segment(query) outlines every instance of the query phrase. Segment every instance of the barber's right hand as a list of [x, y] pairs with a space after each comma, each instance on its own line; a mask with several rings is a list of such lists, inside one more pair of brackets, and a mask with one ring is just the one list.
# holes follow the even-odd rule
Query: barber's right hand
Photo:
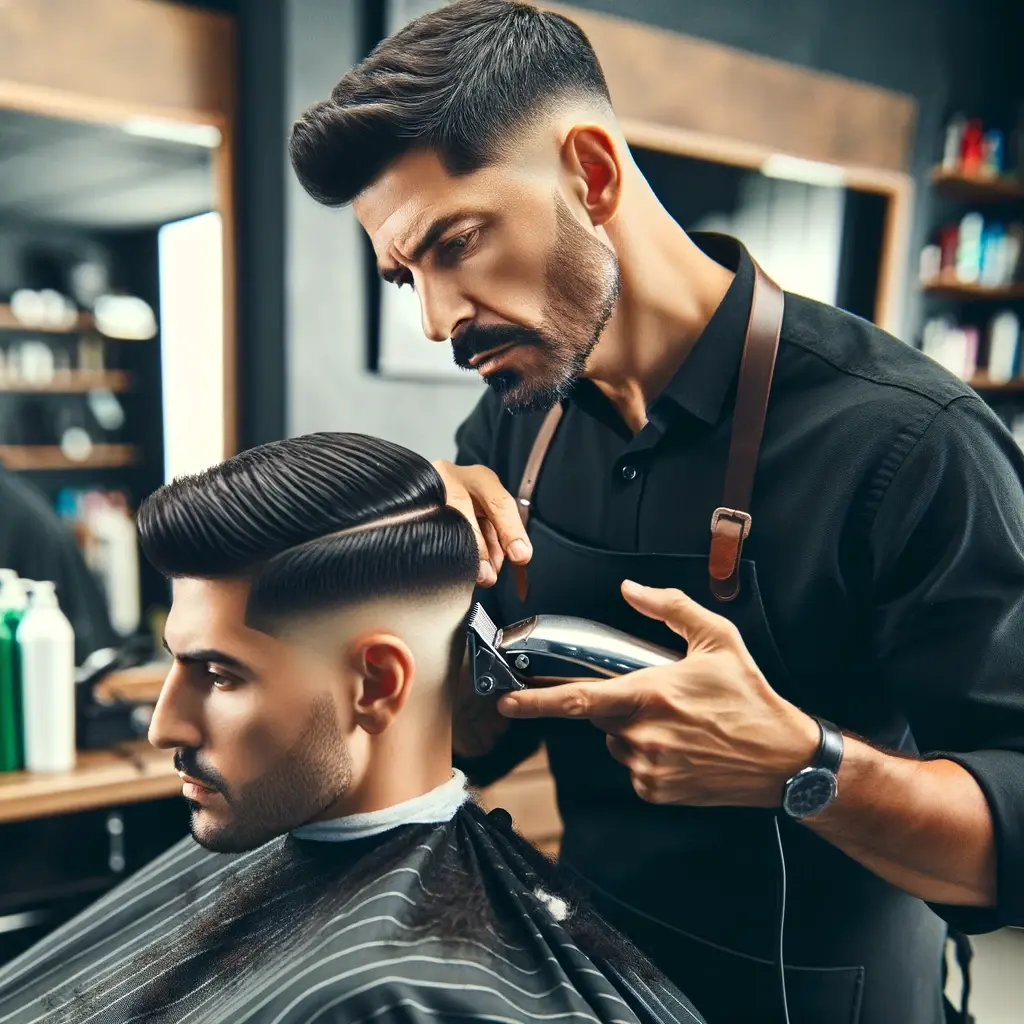
[[483, 465], [461, 466], [442, 460], [432, 463], [443, 479], [446, 487], [448, 504], [462, 513], [472, 526], [479, 547], [481, 560], [478, 582], [485, 587], [494, 585], [506, 557], [515, 564], [526, 564], [532, 556], [532, 547], [521, 519], [515, 499], [504, 487], [496, 474]]

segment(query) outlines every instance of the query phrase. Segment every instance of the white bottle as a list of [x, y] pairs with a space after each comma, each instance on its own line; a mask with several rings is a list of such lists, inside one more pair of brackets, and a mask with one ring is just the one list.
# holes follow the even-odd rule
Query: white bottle
[[76, 764], [74, 634], [71, 624], [61, 611], [57, 601], [55, 584], [51, 582], [31, 582], [29, 607], [18, 628], [17, 641], [20, 652], [25, 766], [28, 771], [70, 771]]
[[22, 612], [27, 609], [27, 592], [25, 586], [25, 581], [20, 578], [15, 570], [0, 567], [0, 616], [9, 611]]
[[138, 631], [141, 619], [137, 533], [134, 521], [124, 510], [105, 503], [89, 515], [88, 521], [96, 553], [96, 567], [99, 571], [106, 597], [111, 624], [120, 636], [127, 637]]

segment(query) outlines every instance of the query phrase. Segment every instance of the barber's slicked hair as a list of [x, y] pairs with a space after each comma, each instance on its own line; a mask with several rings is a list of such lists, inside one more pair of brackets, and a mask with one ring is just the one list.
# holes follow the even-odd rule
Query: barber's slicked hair
[[492, 164], [544, 106], [565, 97], [595, 100], [611, 108], [608, 88], [595, 52], [582, 30], [568, 19], [515, 0], [457, 0], [420, 17], [383, 41], [339, 82], [328, 99], [314, 104], [294, 123], [289, 146], [292, 165], [307, 194], [326, 206], [340, 206], [352, 201], [400, 156], [414, 149], [435, 151], [450, 175], [468, 173]]
[[317, 433], [270, 443], [243, 452], [199, 474], [180, 478], [154, 492], [141, 506], [137, 519], [141, 545], [149, 561], [167, 577], [204, 579], [241, 578], [252, 580], [247, 619], [257, 629], [297, 615], [327, 610], [386, 595], [427, 595], [458, 588], [470, 592], [478, 575], [479, 555], [472, 529], [462, 515], [447, 505], [443, 479], [426, 459], [394, 443], [355, 433]]

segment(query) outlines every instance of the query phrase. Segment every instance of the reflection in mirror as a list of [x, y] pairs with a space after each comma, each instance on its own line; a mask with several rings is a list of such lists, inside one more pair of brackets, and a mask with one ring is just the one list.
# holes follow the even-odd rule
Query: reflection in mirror
[[0, 107], [0, 465], [22, 475], [49, 499], [75, 532], [90, 565], [103, 585], [113, 626], [125, 638], [144, 628], [144, 609], [165, 603], [164, 585], [138, 557], [132, 512], [169, 474], [202, 469], [224, 457], [223, 256], [214, 163], [221, 136], [216, 127], [137, 118], [115, 124], [65, 119]]

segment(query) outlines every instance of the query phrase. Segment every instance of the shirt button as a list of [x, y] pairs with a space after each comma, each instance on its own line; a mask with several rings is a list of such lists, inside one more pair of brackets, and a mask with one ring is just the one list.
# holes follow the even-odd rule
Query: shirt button
[[631, 481], [637, 476], [637, 471], [635, 467], [631, 465], [624, 465], [621, 469], [621, 475], [624, 480]]

